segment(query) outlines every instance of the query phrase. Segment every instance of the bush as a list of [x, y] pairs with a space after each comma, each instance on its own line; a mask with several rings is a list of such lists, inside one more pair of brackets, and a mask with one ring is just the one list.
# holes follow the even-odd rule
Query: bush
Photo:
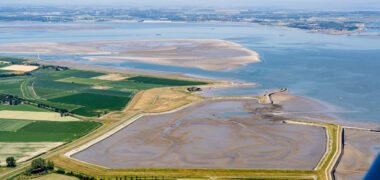
[[34, 160], [33, 160], [31, 164], [31, 167], [29, 171], [30, 172], [33, 174], [44, 172], [49, 170], [53, 170], [54, 168], [54, 163], [51, 161], [47, 161], [41, 158], [39, 158]]
[[16, 167], [16, 159], [15, 161], [14, 157], [8, 157], [6, 160], [7, 167]]
[[56, 173], [61, 174], [65, 174], [65, 170], [61, 168], [57, 168], [59, 169], [56, 171]]

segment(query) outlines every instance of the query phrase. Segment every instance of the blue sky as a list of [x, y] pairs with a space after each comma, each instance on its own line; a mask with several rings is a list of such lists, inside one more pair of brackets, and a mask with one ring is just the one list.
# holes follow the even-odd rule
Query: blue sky
[[267, 8], [272, 9], [296, 9], [319, 10], [380, 10], [380, 0], [0, 0], [0, 6], [14, 5], [38, 6], [45, 5], [50, 6], [73, 7], [83, 6], [84, 7], [129, 7], [152, 8], [160, 8], [167, 7], [171, 8], [190, 7], [198, 7], [229, 8], [254, 8], [263, 9]]

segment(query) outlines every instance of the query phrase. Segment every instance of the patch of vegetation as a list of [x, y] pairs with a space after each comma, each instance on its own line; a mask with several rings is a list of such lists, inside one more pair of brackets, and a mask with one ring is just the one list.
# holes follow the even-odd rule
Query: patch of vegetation
[[73, 111], [71, 110], [77, 109], [81, 107], [80, 105], [72, 104], [68, 104], [56, 102], [52, 102], [43, 100], [33, 100], [33, 103], [42, 104], [40, 105], [49, 106], [53, 108], [51, 109], [59, 109], [69, 111]]
[[136, 82], [124, 80], [120, 81], [114, 81], [109, 83], [103, 84], [106, 85], [113, 87], [112, 89], [117, 90], [145, 90], [153, 88], [161, 87], [165, 87], [165, 85], [155, 84], [146, 83]]
[[5, 78], [0, 78], [0, 93], [7, 94], [15, 95], [16, 96], [22, 97], [22, 93], [20, 88], [21, 84], [26, 79], [23, 77], [9, 77]]
[[62, 95], [64, 94], [62, 93], [71, 93], [68, 91], [63, 91], [61, 90], [48, 88], [34, 87], [34, 90], [37, 95], [44, 98], [48, 98], [47, 99], [53, 96]]
[[16, 167], [16, 161], [14, 157], [9, 157], [5, 159], [7, 160], [6, 161], [7, 167]]
[[71, 91], [78, 90], [91, 87], [90, 85], [80, 84], [76, 83], [58, 82], [58, 81], [40, 80], [36, 80], [34, 87], [39, 88], [43, 88], [56, 89], [64, 91]]
[[13, 132], [17, 132], [18, 130], [31, 123], [33, 123], [33, 121], [29, 120], [24, 120], [6, 119], [0, 119], [0, 131], [6, 131]]
[[80, 105], [84, 107], [82, 107], [78, 109], [73, 110], [72, 113], [85, 116], [94, 116], [99, 115], [107, 111], [121, 110], [130, 100], [132, 98], [128, 97], [114, 96], [101, 94], [89, 93], [78, 93], [80, 94], [76, 94], [62, 97], [53, 99], [50, 99], [50, 101], [63, 103], [67, 103]]
[[[3, 74], [9, 74], [7, 73], [11, 72], [13, 71], [5, 70], [0, 70], [0, 75]], [[0, 69], [2, 67], [4, 67], [4, 65], [0, 65]]]
[[96, 85], [102, 84], [110, 81], [105, 80], [96, 79], [84, 78], [74, 77], [71, 77], [67, 78], [56, 80], [62, 82], [76, 83], [80, 84], [95, 85]]
[[102, 94], [107, 95], [118, 96], [131, 97], [135, 94], [134, 93], [133, 91], [126, 91], [110, 90], [104, 90], [92, 89], [88, 89], [81, 92], [88, 93]]
[[21, 57], [2, 56], [0, 56], [0, 61], [2, 61], [9, 62], [13, 64], [18, 64], [23, 63], [29, 60], [26, 59]]
[[86, 134], [94, 129], [100, 125], [95, 122], [84, 121], [66, 122], [42, 121], [36, 121], [23, 127], [15, 132], [10, 132], [0, 131], [0, 142], [69, 142]]
[[46, 109], [39, 108], [35, 106], [26, 104], [21, 104], [12, 106], [6, 105], [4, 105], [0, 104], [0, 110], [4, 110], [19, 111], [26, 111], [43, 112], [52, 112]]
[[128, 80], [141, 83], [156, 84], [170, 86], [182, 86], [199, 85], [203, 85], [208, 84], [207, 82], [195, 81], [186, 80], [174, 79], [163, 78], [146, 76], [136, 76], [134, 77], [126, 79]]
[[61, 77], [72, 77], [87, 78], [98, 77], [96, 76], [106, 75], [106, 73], [97, 72], [93, 71], [74, 70], [68, 70], [66, 71], [60, 72], [59, 75]]

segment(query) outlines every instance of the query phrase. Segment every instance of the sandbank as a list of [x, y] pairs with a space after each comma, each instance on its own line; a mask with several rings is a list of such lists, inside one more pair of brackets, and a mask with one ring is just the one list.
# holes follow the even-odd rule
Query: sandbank
[[0, 44], [0, 52], [4, 53], [45, 54], [76, 54], [85, 55], [85, 59], [91, 61], [109, 63], [120, 63], [133, 61], [156, 64], [189, 67], [198, 68], [206, 70], [222, 70], [239, 67], [249, 63], [253, 63], [260, 62], [258, 53], [245, 48], [237, 43], [222, 40], [208, 39], [178, 39], [174, 40], [135, 40], [113, 41], [68, 42], [50, 43], [27, 43], [5, 44]]

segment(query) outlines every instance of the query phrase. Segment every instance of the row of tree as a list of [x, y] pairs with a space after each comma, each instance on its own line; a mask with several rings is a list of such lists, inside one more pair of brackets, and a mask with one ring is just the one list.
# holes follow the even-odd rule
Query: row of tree
[[65, 116], [69, 115], [69, 114], [68, 110], [54, 107], [44, 104], [35, 102], [21, 98], [20, 98], [17, 96], [10, 95], [6, 94], [0, 94], [0, 104], [12, 105], [27, 104], [33, 105], [38, 107], [41, 108], [47, 109], [52, 111], [57, 112], [61, 114], [61, 116]]

